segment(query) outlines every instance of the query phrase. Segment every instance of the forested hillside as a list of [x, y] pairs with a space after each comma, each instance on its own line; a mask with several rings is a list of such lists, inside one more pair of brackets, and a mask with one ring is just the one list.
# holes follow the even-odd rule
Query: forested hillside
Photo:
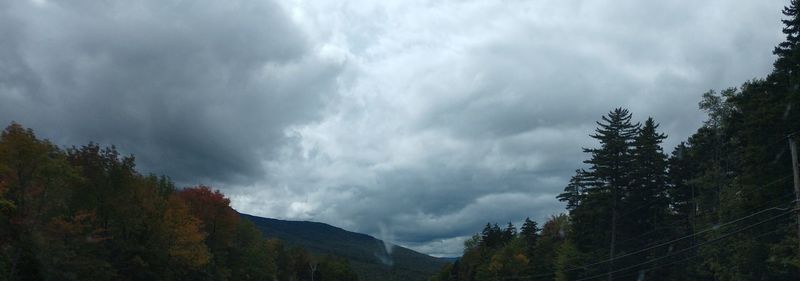
[[590, 135], [600, 145], [584, 150], [586, 157], [584, 169], [578, 169], [558, 199], [566, 203], [567, 213], [549, 219], [540, 230], [535, 222], [527, 221], [518, 234], [513, 224], [505, 228], [489, 224], [482, 232], [466, 242], [463, 258], [445, 267], [433, 280], [799, 280], [800, 276], [797, 217], [789, 142], [797, 142], [800, 124], [800, 1], [793, 0], [784, 10], [786, 40], [776, 47], [774, 69], [766, 78], [747, 81], [739, 87], [704, 93], [698, 107], [708, 113], [708, 119], [693, 135], [666, 154], [661, 144], [666, 137], [652, 118], [637, 121], [627, 109], [614, 109], [601, 119], [595, 132]]
[[312, 253], [332, 255], [348, 259], [353, 269], [362, 280], [407, 281], [426, 280], [444, 264], [444, 260], [425, 255], [400, 246], [391, 247], [391, 253], [387, 253], [384, 242], [368, 235], [352, 232], [319, 222], [291, 221], [263, 218], [242, 214], [243, 218], [253, 221], [266, 237], [281, 239], [288, 244], [300, 246]]
[[113, 148], [103, 148], [96, 144], [62, 149], [45, 140], [38, 139], [32, 131], [13, 123], [0, 134], [0, 281], [29, 280], [312, 280], [341, 280], [358, 280], [346, 260], [330, 256], [314, 256], [300, 247], [289, 247], [279, 240], [265, 240], [251, 221], [241, 219], [230, 206], [230, 200], [221, 193], [205, 186], [177, 189], [168, 178], [142, 175], [136, 171], [134, 157], [121, 155]]

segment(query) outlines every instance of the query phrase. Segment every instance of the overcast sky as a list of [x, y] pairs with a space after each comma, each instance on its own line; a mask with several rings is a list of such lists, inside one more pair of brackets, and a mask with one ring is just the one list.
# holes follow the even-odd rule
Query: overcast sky
[[580, 148], [595, 146], [589, 137], [599, 117], [616, 107], [628, 107], [639, 122], [652, 115], [667, 135], [666, 152], [695, 131], [705, 117], [696, 107], [702, 92], [740, 85], [747, 80], [764, 76], [772, 69], [772, 48], [782, 40], [780, 11], [786, 0], [641, 1], [625, 0], [347, 1], [254, 0], [198, 1], [156, 0], [134, 1], [52, 1], [0, 0], [0, 121], [5, 125], [14, 120], [63, 146], [81, 145], [93, 140], [135, 155], [141, 171], [168, 175], [181, 185], [211, 184], [231, 197], [236, 210], [260, 216], [317, 221], [376, 236], [436, 256], [460, 256], [463, 239], [480, 230], [486, 222], [518, 222], [527, 217], [540, 221], [565, 210], [555, 198], [585, 157]]

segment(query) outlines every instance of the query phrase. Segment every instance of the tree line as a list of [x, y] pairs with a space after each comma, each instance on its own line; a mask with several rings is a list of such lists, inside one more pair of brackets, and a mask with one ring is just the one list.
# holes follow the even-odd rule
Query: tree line
[[490, 224], [465, 244], [464, 255], [458, 261], [443, 268], [432, 280], [772, 280], [800, 280], [800, 256], [792, 172], [792, 159], [788, 143], [800, 130], [800, 24], [798, 8], [800, 1], [793, 0], [783, 9], [786, 40], [775, 47], [774, 69], [766, 78], [747, 81], [739, 87], [703, 93], [699, 106], [709, 117], [695, 133], [675, 147], [668, 156], [660, 145], [666, 137], [651, 117], [641, 123], [633, 122], [631, 113], [623, 108], [614, 109], [601, 118], [592, 137], [599, 143], [599, 147], [586, 149], [585, 168], [577, 170], [557, 199], [566, 203], [567, 213], [550, 218], [540, 230], [528, 219], [518, 234], [510, 223], [505, 229]]
[[0, 134], [0, 281], [35, 280], [313, 280], [358, 280], [346, 259], [330, 256], [316, 256], [299, 247], [292, 247], [277, 239], [265, 239], [259, 230], [230, 207], [230, 200], [217, 190], [203, 185], [179, 189], [165, 176], [143, 175], [136, 171], [134, 157], [121, 155], [114, 147], [105, 148], [93, 143], [80, 147], [62, 149], [46, 140], [38, 139], [33, 131], [13, 122]]

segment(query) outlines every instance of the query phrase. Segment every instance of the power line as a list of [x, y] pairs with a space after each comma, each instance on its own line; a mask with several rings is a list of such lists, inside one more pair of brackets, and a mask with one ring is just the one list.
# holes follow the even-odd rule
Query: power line
[[[619, 275], [614, 275], [617, 277], [621, 277], [638, 274], [643, 270], [645, 271], [649, 271], [669, 266], [689, 260], [696, 258], [700, 255], [698, 254], [692, 254], [692, 255], [682, 259], [669, 262], [664, 264], [656, 265], [650, 267], [645, 269], [641, 269], [639, 272], [635, 271], [631, 273]], [[778, 228], [761, 234], [754, 237], [751, 239], [758, 240], [756, 239], [784, 230], [779, 228]]]
[[[605, 276], [611, 273], [617, 273], [629, 270], [634, 268], [679, 254], [695, 248], [720, 241], [733, 235], [740, 232], [745, 231], [765, 223], [779, 218], [797, 210], [791, 209], [785, 212], [761, 221], [752, 224], [738, 230], [733, 231], [708, 241], [673, 252], [661, 257], [656, 258], [634, 265], [617, 270], [575, 280], [576, 281], [582, 281], [589, 280]], [[674, 261], [664, 264], [653, 266], [644, 270], [650, 270], [668, 266], [697, 257], [697, 253], [683, 259]], [[503, 278], [506, 280], [547, 277], [554, 274], [549, 274], [545, 276], [537, 275], [511, 277]], [[763, 233], [753, 238], [756, 239], [779, 231], [782, 229], [776, 229], [771, 231]], [[632, 275], [629, 273], [618, 276], [617, 277]], [[783, 210], [787, 210], [785, 207]]]
[[[669, 245], [673, 243], [705, 233], [717, 230], [723, 227], [749, 218], [769, 211], [776, 210], [782, 210], [782, 208], [774, 207], [768, 208], [746, 216], [730, 221], [720, 224], [718, 224], [698, 232], [665, 242], [661, 243], [651, 246], [629, 253], [616, 257], [612, 259], [608, 259], [579, 267], [571, 270], [578, 269], [605, 263], [618, 259], [619, 259], [645, 252], [645, 251], [660, 247]], [[793, 199], [790, 203], [795, 201]]]
[[789, 133], [786, 133], [785, 135], [779, 138], [765, 147], [770, 147], [784, 141], [786, 139], [792, 136], [793, 135], [800, 133], [800, 129]]
[[[702, 234], [720, 229], [725, 226], [739, 222], [766, 212], [776, 210], [786, 210], [786, 208], [778, 208], [782, 205], [795, 202], [797, 200], [792, 200], [792, 201], [765, 209], [759, 211], [721, 224], [718, 224], [695, 233], [647, 247], [623, 255], [593, 263], [571, 268], [572, 269], [566, 269], [566, 273], [577, 270], [585, 270], [593, 266], [624, 258], [651, 250], [660, 247], [666, 246], [676, 242]], [[512, 279], [531, 278], [538, 278], [551, 276], [556, 273], [546, 273], [544, 274], [539, 274], [515, 277]], [[683, 251], [705, 245], [703, 244], [697, 244], [679, 251]], [[786, 215], [784, 213], [780, 215]], [[677, 252], [673, 252], [671, 255]]]
[[[676, 223], [667, 224], [666, 227], [662, 227], [654, 229], [638, 235], [634, 237], [624, 239], [620, 241], [620, 243], [625, 242], [632, 241], [658, 231], [661, 231], [675, 227], [681, 224], [681, 222], [674, 222]], [[768, 201], [764, 202], [756, 207], [750, 208], [747, 210], [748, 212], [765, 206], [773, 204], [773, 203], [790, 197], [794, 197], [794, 193], [788, 193], [788, 194], [774, 198]], [[793, 176], [788, 175], [781, 178], [772, 181], [759, 187], [762, 189], [781, 182]]]
[[[721, 225], [717, 225], [702, 231], [698, 232], [676, 239], [665, 242], [652, 247], [666, 246], [665, 245], [695, 236], [726, 225], [737, 222], [768, 210], [773, 209], [771, 208], [735, 220], [724, 223]], [[777, 179], [760, 186], [762, 189], [772, 185], [779, 183], [791, 177], [790, 175]], [[787, 194], [787, 195], [776, 198], [761, 204], [759, 207], [765, 206], [794, 195], [795, 194]], [[653, 232], [665, 229], [666, 228], [661, 228], [652, 230], [634, 237], [623, 240], [621, 242], [629, 241], [640, 238]], [[614, 260], [614, 259], [608, 259], [606, 260], [568, 270], [573, 270], [608, 262]], [[667, 227], [673, 227], [678, 225], [679, 223], [668, 224]], [[639, 251], [628, 254], [629, 255], [638, 254], [640, 251]], [[620, 258], [627, 257], [624, 255], [622, 256], [615, 257], [615, 259]], [[643, 249], [644, 250], [648, 250], [653, 248]], [[756, 209], [754, 207], [750, 210]], [[790, 203], [795, 201], [791, 201]]]
[[675, 252], [637, 264], [620, 269], [593, 276], [575, 280], [576, 281], [580, 281], [589, 280], [605, 276], [609, 274], [616, 273], [628, 270], [643, 265], [667, 258], [686, 251], [702, 246], [720, 241], [733, 235], [743, 231], [751, 229], [762, 224], [776, 219], [796, 211], [795, 209], [790, 209], [790, 210], [769, 218], [742, 228], [722, 235], [709, 241], [685, 248]]
[[[673, 261], [668, 263], [650, 267], [642, 270], [647, 271], [648, 271], [669, 266], [682, 262], [696, 258], [700, 255], [697, 254], [693, 254], [693, 255], [687, 257], [679, 260]], [[638, 274], [642, 271], [641, 270], [625, 274], [615, 275], [615, 279], [621, 277]]]
[[688, 247], [661, 257], [656, 258], [637, 264], [620, 269], [588, 277], [575, 280], [576, 281], [582, 281], [594, 279], [606, 276], [610, 274], [616, 273], [628, 270], [647, 264], [670, 257], [683, 252], [705, 245], [717, 242], [729, 237], [740, 232], [751, 229], [762, 224], [776, 219], [796, 211], [795, 209], [789, 209], [789, 210], [780, 214], [750, 225], [740, 229], [727, 233], [703, 243]]

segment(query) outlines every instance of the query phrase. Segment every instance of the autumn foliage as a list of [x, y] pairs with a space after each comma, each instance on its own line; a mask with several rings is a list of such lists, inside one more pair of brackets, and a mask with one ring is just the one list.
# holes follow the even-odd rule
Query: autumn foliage
[[[239, 214], [230, 207], [230, 200], [219, 191], [203, 185], [178, 190], [168, 178], [141, 174], [135, 170], [135, 157], [120, 155], [114, 147], [105, 147], [92, 143], [84, 146], [62, 149], [45, 140], [39, 140], [31, 130], [13, 122], [0, 134], [0, 281], [24, 280], [306, 280], [315, 257], [302, 249], [286, 247], [279, 240], [266, 240], [249, 221], [241, 220]], [[317, 280], [354, 280], [348, 262], [327, 257], [316, 272]], [[340, 278], [339, 272], [349, 273], [348, 278]]]
[[239, 222], [239, 215], [230, 206], [230, 200], [217, 190], [213, 192], [209, 186], [200, 185], [200, 186], [184, 189], [178, 192], [178, 197], [187, 203], [193, 215], [204, 222], [202, 229], [206, 236], [206, 243], [210, 249], [223, 249], [232, 245], [236, 229]]

